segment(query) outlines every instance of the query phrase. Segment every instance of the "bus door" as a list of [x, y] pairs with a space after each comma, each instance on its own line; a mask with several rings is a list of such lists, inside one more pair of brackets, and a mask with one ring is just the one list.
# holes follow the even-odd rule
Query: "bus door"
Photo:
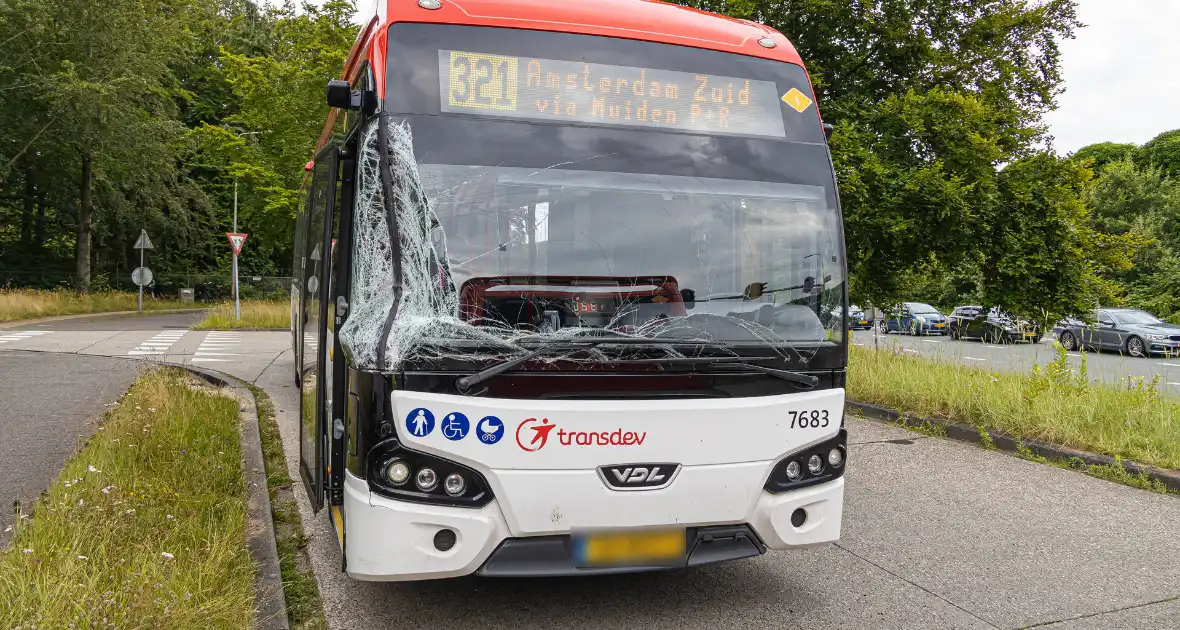
[[313, 179], [308, 200], [308, 220], [306, 234], [308, 256], [304, 300], [307, 318], [304, 328], [303, 364], [300, 413], [300, 471], [313, 511], [317, 512], [323, 505], [325, 486], [324, 472], [327, 431], [325, 404], [331, 396], [327, 388], [326, 367], [328, 344], [326, 325], [330, 298], [328, 277], [333, 235], [338, 159], [338, 151], [330, 146], [315, 156]]

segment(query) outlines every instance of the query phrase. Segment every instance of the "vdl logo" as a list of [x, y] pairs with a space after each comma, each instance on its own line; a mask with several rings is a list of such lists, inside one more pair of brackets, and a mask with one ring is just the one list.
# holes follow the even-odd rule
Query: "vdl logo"
[[680, 465], [675, 463], [643, 463], [597, 467], [598, 475], [608, 488], [624, 491], [629, 490], [651, 490], [663, 488], [670, 485], [680, 470]]

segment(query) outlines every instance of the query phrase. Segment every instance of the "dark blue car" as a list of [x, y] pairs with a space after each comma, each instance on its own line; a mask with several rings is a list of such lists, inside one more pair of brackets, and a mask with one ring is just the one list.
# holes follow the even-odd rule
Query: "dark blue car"
[[912, 335], [935, 334], [944, 335], [947, 331], [947, 319], [935, 308], [927, 304], [914, 302], [906, 302], [898, 306], [887, 316], [882, 318], [878, 325], [880, 332], [884, 333], [897, 332], [904, 332]]

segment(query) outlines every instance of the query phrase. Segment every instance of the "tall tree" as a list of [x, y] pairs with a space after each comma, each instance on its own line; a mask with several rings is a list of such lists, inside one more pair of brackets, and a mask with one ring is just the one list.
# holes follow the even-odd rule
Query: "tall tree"
[[1139, 149], [1138, 145], [1127, 143], [1102, 142], [1089, 145], [1080, 149], [1072, 155], [1073, 159], [1086, 163], [1097, 173], [1102, 171], [1107, 165], [1137, 156]]
[[768, 24], [790, 38], [808, 66], [825, 120], [837, 127], [831, 146], [841, 189], [854, 290], [862, 297], [882, 305], [903, 297], [920, 271], [929, 264], [954, 264], [979, 252], [980, 219], [997, 200], [997, 167], [1033, 154], [1035, 143], [1044, 136], [1043, 114], [1053, 108], [1061, 87], [1059, 40], [1072, 37], [1078, 23], [1073, 0], [774, 0], [695, 0], [686, 4]]

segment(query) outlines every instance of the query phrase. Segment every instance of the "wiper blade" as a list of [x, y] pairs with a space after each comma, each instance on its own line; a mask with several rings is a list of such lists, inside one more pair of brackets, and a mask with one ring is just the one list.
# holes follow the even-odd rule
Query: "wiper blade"
[[753, 371], [762, 373], [805, 386], [809, 389], [813, 388], [819, 384], [819, 378], [815, 376], [798, 372], [780, 369], [744, 362], [718, 361], [704, 361], [710, 364], [719, 364], [725, 366], [729, 366], [738, 367]]
[[[463, 376], [456, 380], [455, 384], [460, 393], [467, 393], [476, 385], [539, 356], [548, 350], [559, 349], [579, 349], [609, 344], [638, 345], [665, 345], [672, 342], [663, 342], [653, 338], [617, 336], [619, 337], [594, 337], [553, 340], [547, 343], [543, 343], [533, 351], [504, 361], [468, 376]], [[701, 345], [707, 342], [687, 340], [674, 342], [678, 345]], [[537, 342], [544, 342], [543, 336], [531, 340]]]
[[691, 339], [673, 338], [612, 336], [608, 337], [596, 336], [554, 338], [550, 336], [533, 336], [517, 339], [517, 344], [523, 346], [541, 345], [547, 347], [595, 346], [604, 344], [621, 345], [687, 345], [698, 346], [713, 343], [697, 339]]

